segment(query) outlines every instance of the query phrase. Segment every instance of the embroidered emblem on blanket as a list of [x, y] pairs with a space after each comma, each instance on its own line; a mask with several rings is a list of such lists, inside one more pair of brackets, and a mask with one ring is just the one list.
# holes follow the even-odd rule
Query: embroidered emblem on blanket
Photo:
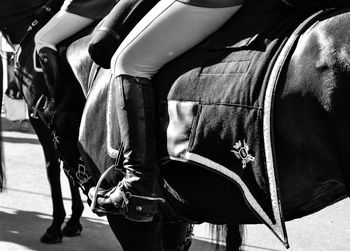
[[236, 157], [242, 161], [242, 168], [244, 169], [249, 162], [255, 160], [255, 156], [254, 158], [249, 152], [249, 147], [246, 142], [247, 141], [243, 140], [243, 144], [240, 140], [234, 144], [234, 150], [230, 150], [236, 155]]

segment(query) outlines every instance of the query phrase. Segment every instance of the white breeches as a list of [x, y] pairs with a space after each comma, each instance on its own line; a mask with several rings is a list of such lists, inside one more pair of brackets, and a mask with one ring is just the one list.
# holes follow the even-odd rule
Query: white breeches
[[232, 7], [218, 8], [208, 8], [195, 6], [186, 4], [173, 0], [161, 0], [135, 27], [129, 34], [121, 44], [113, 56], [111, 63], [111, 69], [114, 76], [122, 75], [123, 74], [151, 79], [152, 77], [161, 67], [197, 44], [217, 30], [234, 15], [241, 5]]
[[56, 45], [60, 42], [68, 38], [81, 30], [94, 22], [94, 19], [84, 17], [64, 11], [65, 10], [61, 10], [53, 16], [46, 25], [41, 28], [36, 34], [35, 37], [36, 51], [39, 51], [41, 48], [46, 47], [56, 50]]

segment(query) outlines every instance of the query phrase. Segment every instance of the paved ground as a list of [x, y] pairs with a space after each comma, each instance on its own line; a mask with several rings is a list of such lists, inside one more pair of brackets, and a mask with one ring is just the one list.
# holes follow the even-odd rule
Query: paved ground
[[[82, 221], [84, 229], [81, 237], [69, 238], [64, 238], [62, 243], [54, 245], [46, 245], [39, 242], [39, 238], [51, 222], [51, 200], [48, 183], [46, 177], [42, 151], [35, 135], [27, 126], [19, 123], [15, 125], [4, 124], [3, 140], [5, 151], [7, 182], [7, 192], [0, 194], [0, 251], [24, 251], [28, 250], [51, 251], [77, 251], [82, 250], [87, 251], [102, 250], [100, 251], [121, 250], [120, 246], [114, 237], [104, 217], [100, 218], [91, 213], [87, 206], [83, 214]], [[313, 215], [286, 223], [291, 245], [290, 250], [323, 251], [350, 251], [350, 200], [346, 199]], [[280, 250], [285, 250], [276, 238], [271, 234], [267, 228], [261, 225], [248, 226], [245, 244], [242, 249], [251, 251]], [[62, 173], [61, 178], [63, 186], [63, 192], [67, 215], [70, 215], [70, 195], [67, 180]], [[214, 250], [213, 246], [201, 241], [196, 240], [191, 250], [198, 251]], [[195, 237], [205, 237], [207, 230], [206, 225], [196, 226]]]

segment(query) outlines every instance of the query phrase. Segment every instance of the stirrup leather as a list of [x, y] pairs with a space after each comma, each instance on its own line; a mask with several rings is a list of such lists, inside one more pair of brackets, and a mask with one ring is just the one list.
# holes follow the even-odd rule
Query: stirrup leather
[[49, 102], [47, 96], [46, 96], [43, 94], [42, 94], [37, 101], [35, 105], [32, 109], [33, 109], [33, 111], [31, 115], [31, 117], [38, 119], [38, 112], [41, 111], [45, 110], [48, 106]]

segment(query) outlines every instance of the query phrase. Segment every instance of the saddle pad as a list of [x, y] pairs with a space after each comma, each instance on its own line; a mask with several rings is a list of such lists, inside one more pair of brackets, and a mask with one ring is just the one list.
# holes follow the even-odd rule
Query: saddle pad
[[[174, 70], [173, 74], [169, 76], [169, 68], [163, 71], [168, 73], [165, 77], [161, 72], [155, 82], [164, 84], [157, 86], [159, 98], [163, 100], [161, 107], [161, 118], [164, 136], [159, 137], [167, 139], [167, 152], [163, 153], [165, 159], [190, 162], [197, 164], [214, 171], [233, 181], [240, 187], [249, 206], [255, 213], [287, 247], [288, 241], [282, 214], [278, 190], [277, 174], [273, 165], [272, 152], [272, 143], [267, 141], [265, 135], [270, 135], [270, 122], [267, 127], [265, 123], [267, 110], [271, 105], [266, 103], [266, 90], [269, 84], [269, 74], [284, 44], [302, 17], [293, 13], [280, 11], [267, 16], [262, 12], [253, 22], [249, 22], [247, 18], [252, 17], [243, 12], [239, 15], [210, 39], [173, 62], [168, 67]], [[170, 92], [166, 92], [166, 78], [173, 82]], [[235, 26], [242, 23], [247, 25]], [[165, 98], [164, 93], [169, 93]]]

